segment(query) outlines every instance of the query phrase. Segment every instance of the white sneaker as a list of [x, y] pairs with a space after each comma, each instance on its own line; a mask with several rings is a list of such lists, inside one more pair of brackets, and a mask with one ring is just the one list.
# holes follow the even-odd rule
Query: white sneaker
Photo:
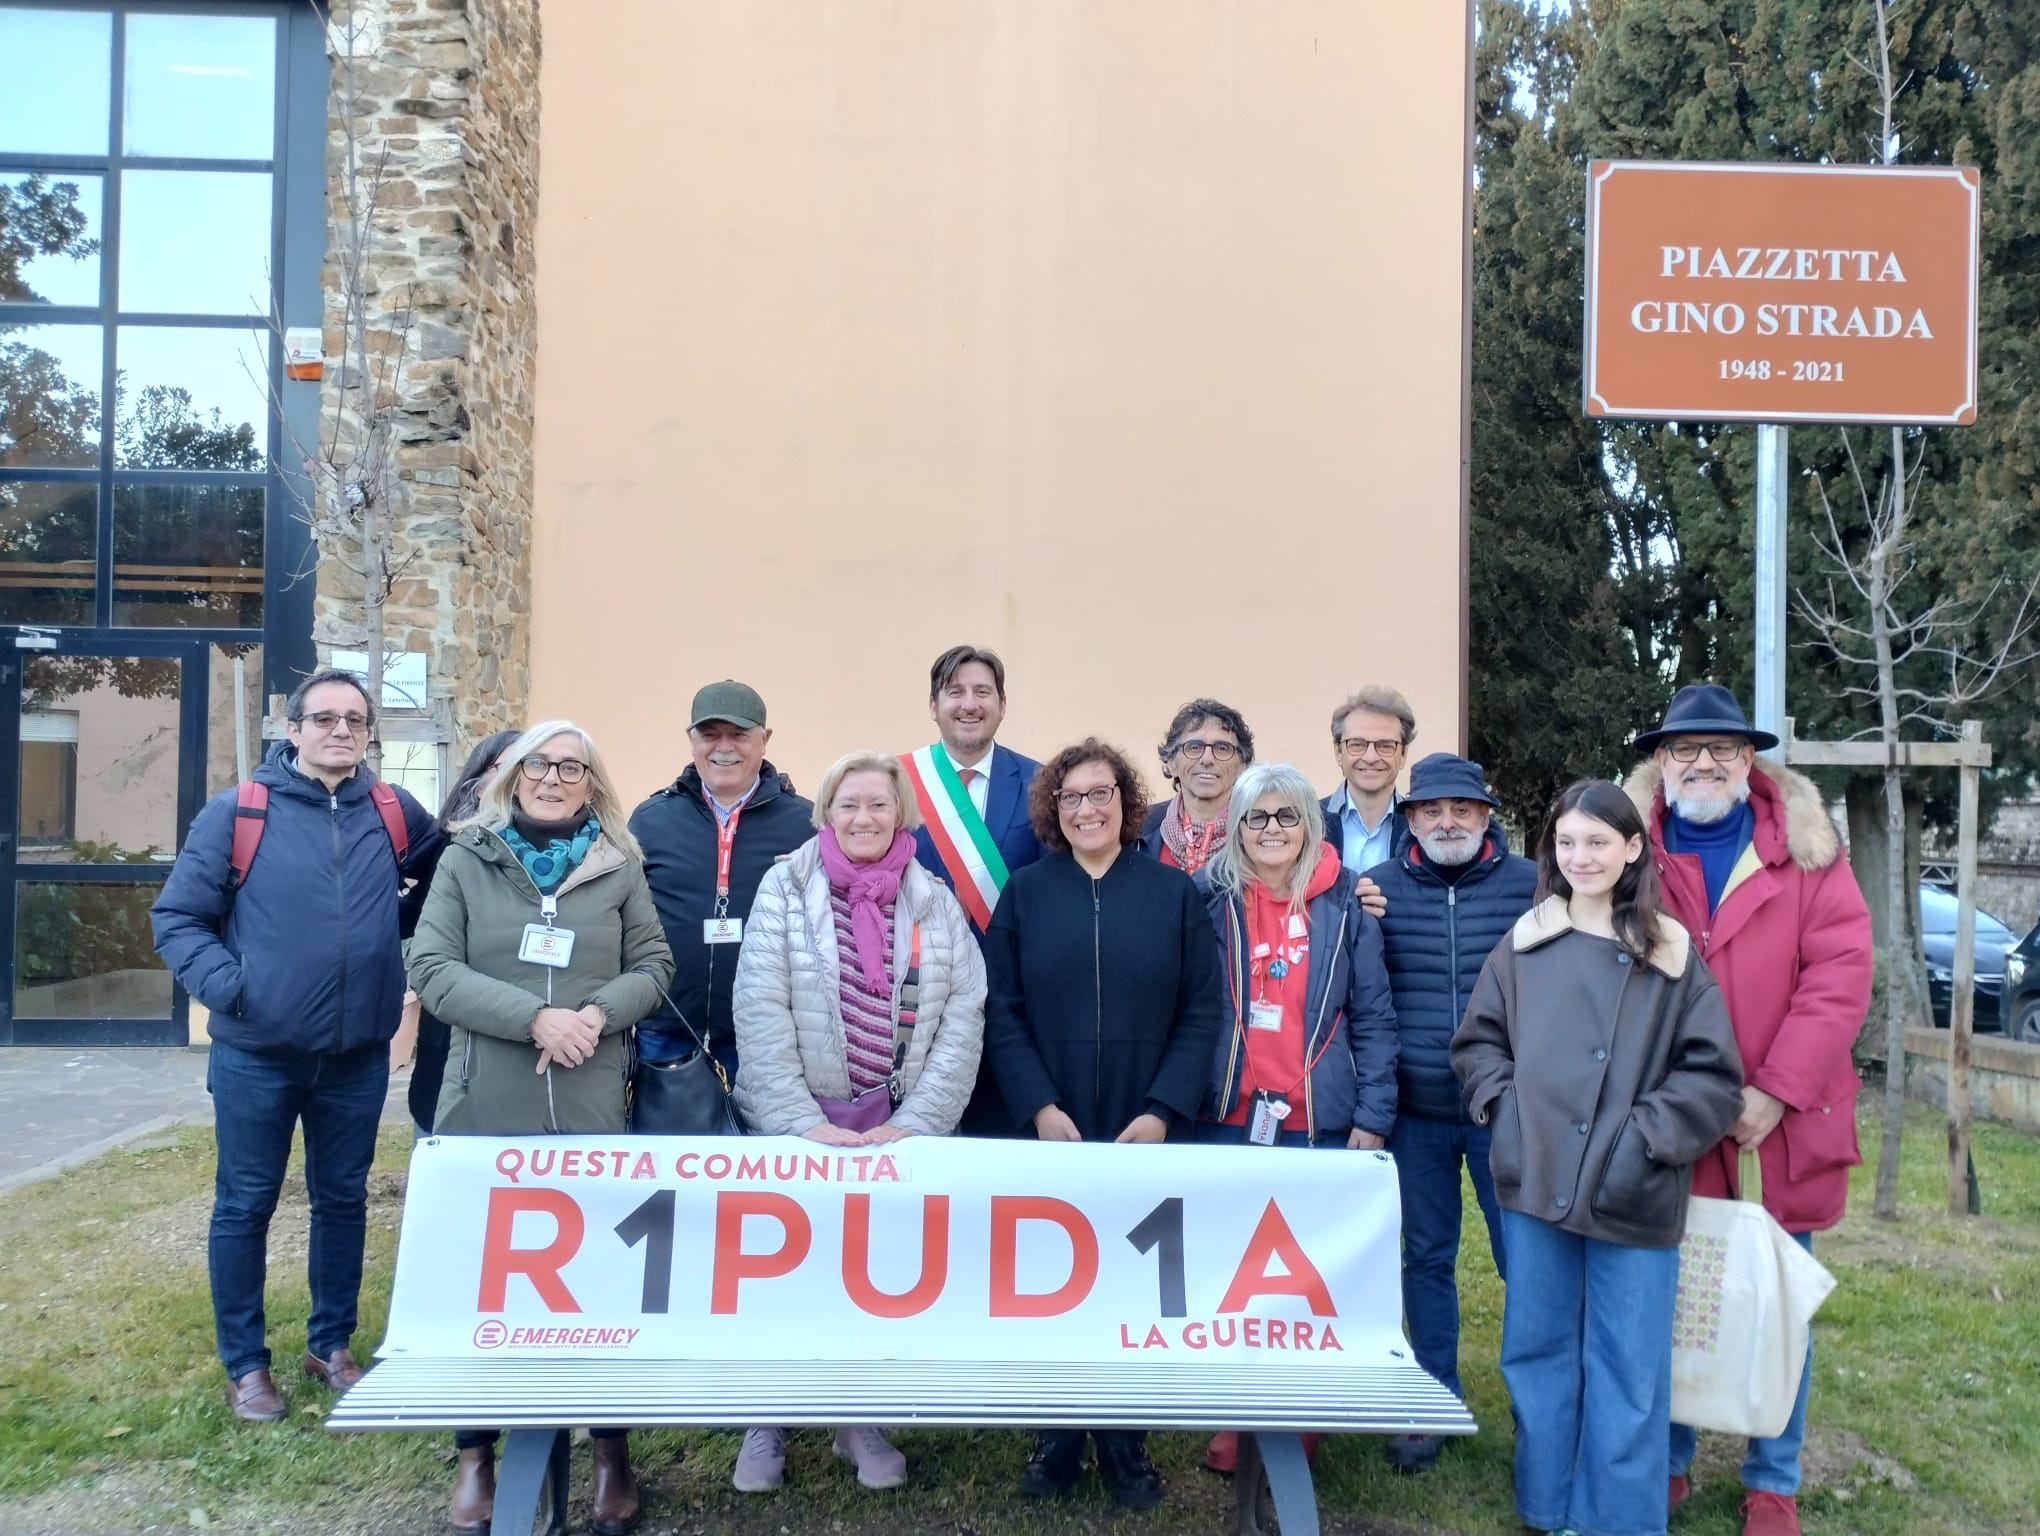
[[879, 1429], [869, 1426], [855, 1426], [837, 1429], [833, 1449], [838, 1457], [856, 1465], [859, 1484], [869, 1489], [880, 1490], [900, 1487], [906, 1482], [907, 1470], [905, 1456], [890, 1443]]
[[780, 1488], [783, 1482], [785, 1459], [785, 1430], [777, 1428], [747, 1428], [733, 1474], [733, 1484], [738, 1491], [746, 1493], [768, 1492]]

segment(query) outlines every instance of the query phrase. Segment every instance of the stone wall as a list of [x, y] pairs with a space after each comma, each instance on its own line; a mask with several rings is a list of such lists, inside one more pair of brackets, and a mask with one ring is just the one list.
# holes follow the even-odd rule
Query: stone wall
[[[1971, 1115], [2040, 1135], [2040, 1045], [1980, 1036], [1972, 1038], [1971, 1069]], [[1947, 1031], [1912, 1028], [1907, 1030], [1906, 1096], [1944, 1108], [1948, 1102], [1948, 1069], [1951, 1047]]]
[[[327, 38], [333, 73], [328, 138], [329, 222], [322, 427], [372, 461], [379, 441], [395, 539], [394, 581], [385, 611], [385, 649], [426, 653], [430, 696], [453, 720], [455, 759], [480, 734], [522, 722], [529, 695], [531, 424], [536, 362], [534, 234], [538, 212], [539, 0], [357, 0], [335, 5]], [[314, 634], [322, 653], [365, 645], [359, 547], [327, 520], [322, 525]], [[357, 380], [342, 366], [351, 294], [367, 319], [367, 366]], [[359, 282], [351, 282], [350, 156], [355, 170], [352, 209], [367, 211], [367, 255]]]
[[[1977, 899], [1979, 907], [1998, 917], [2022, 937], [2040, 918], [2040, 800], [2005, 801], [2000, 805], [1990, 825], [1984, 829], [1979, 845]], [[1952, 885], [1956, 853], [1953, 836], [1931, 838], [1922, 856], [1937, 874], [1943, 864]]]

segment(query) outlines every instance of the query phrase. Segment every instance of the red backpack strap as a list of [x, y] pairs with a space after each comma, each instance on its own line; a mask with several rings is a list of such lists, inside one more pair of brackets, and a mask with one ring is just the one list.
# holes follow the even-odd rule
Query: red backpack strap
[[242, 781], [238, 787], [236, 809], [231, 838], [230, 863], [235, 889], [245, 882], [264, 831], [269, 797], [267, 787], [254, 781]]
[[371, 797], [385, 825], [397, 862], [401, 866], [408, 852], [408, 830], [401, 800], [395, 787], [379, 780], [371, 786]]

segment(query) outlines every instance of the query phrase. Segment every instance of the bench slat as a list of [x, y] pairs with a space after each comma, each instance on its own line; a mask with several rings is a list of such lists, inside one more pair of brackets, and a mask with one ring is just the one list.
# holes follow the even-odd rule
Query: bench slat
[[1476, 1426], [1467, 1410], [1419, 1367], [1313, 1367], [1300, 1373], [1273, 1366], [1217, 1364], [870, 1361], [866, 1362], [392, 1359], [379, 1362], [335, 1405], [326, 1423], [335, 1430], [673, 1425], [707, 1426], [851, 1424], [1038, 1427], [1077, 1423], [1102, 1427], [1210, 1428], [1471, 1434]]

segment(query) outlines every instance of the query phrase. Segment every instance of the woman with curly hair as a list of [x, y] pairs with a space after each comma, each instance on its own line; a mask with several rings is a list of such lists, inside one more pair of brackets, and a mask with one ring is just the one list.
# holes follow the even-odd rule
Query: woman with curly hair
[[[1093, 738], [1059, 753], [1041, 768], [1030, 791], [1030, 817], [1047, 854], [1038, 862], [1012, 872], [984, 939], [988, 989], [984, 1045], [1014, 1124], [1045, 1141], [1157, 1142], [1191, 1133], [1214, 1058], [1222, 1011], [1218, 952], [1203, 900], [1186, 874], [1134, 850], [1146, 810], [1145, 789], [1122, 753]], [[1101, 1474], [1120, 1504], [1148, 1508], [1160, 1499], [1161, 1486], [1138, 1431], [1094, 1431]], [[1041, 1433], [1022, 1479], [1022, 1492], [1036, 1496], [1066, 1492], [1078, 1478], [1087, 1431], [1064, 1428]]]

